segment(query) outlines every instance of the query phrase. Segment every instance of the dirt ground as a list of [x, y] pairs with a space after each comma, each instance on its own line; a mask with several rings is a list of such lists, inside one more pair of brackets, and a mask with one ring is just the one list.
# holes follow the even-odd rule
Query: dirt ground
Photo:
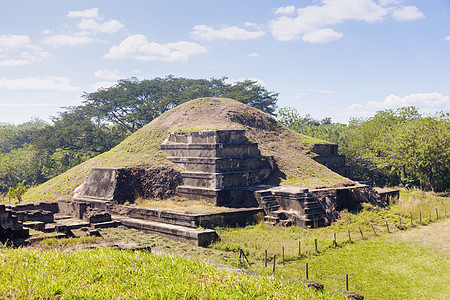
[[421, 246], [428, 247], [438, 252], [450, 257], [450, 219], [447, 219], [430, 224], [427, 226], [423, 226], [413, 229], [407, 231], [401, 232], [396, 233], [396, 237], [399, 241], [410, 242]]

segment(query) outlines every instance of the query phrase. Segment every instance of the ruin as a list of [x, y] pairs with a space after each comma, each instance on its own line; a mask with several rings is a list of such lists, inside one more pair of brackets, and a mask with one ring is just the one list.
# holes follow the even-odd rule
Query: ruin
[[[131, 167], [93, 167], [84, 182], [75, 189], [71, 198], [61, 199], [46, 206], [12, 207], [10, 215], [30, 228], [71, 234], [70, 229], [85, 226], [96, 228], [122, 225], [158, 234], [200, 246], [205, 246], [218, 238], [214, 228], [218, 226], [245, 226], [263, 218], [267, 224], [311, 228], [329, 225], [337, 220], [340, 210], [357, 208], [361, 202], [370, 202], [381, 207], [385, 205], [378, 193], [371, 187], [346, 178], [352, 176], [351, 167], [346, 165], [344, 156], [338, 154], [338, 146], [334, 144], [314, 144], [307, 150], [300, 136], [284, 127], [268, 115], [230, 99], [207, 98], [187, 102], [157, 118], [135, 135], [140, 139], [128, 140], [124, 147], [134, 147], [139, 143], [146, 144], [146, 138], [151, 146], [145, 153], [126, 150], [133, 155], [149, 155], [144, 164]], [[203, 202], [230, 209], [224, 212], [208, 213], [182, 213], [160, 208], [141, 207], [133, 204], [137, 198], [161, 201], [174, 198]], [[318, 171], [316, 183], [302, 186], [303, 179]], [[216, 129], [200, 129], [191, 126], [199, 123]]]

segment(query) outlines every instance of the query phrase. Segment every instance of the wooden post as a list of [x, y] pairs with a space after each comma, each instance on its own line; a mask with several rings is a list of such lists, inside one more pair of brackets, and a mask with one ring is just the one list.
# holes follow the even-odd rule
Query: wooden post
[[399, 219], [400, 227], [402, 227], [402, 223], [401, 216], [399, 216]]
[[359, 225], [358, 226], [359, 230], [362, 237], [363, 240], [364, 238], [364, 236], [362, 231]]
[[422, 221], [421, 210], [419, 213], [419, 222], [422, 223]]
[[317, 239], [314, 240], [315, 244], [315, 248], [316, 252], [318, 252]]
[[334, 245], [337, 245], [337, 242], [336, 233], [334, 233]]
[[284, 266], [285, 262], [285, 249], [283, 245], [282, 250], [282, 263]]
[[438, 210], [439, 209], [435, 208], [436, 212], [436, 216], [437, 220], [439, 219]]
[[411, 222], [411, 226], [413, 226], [413, 218], [412, 213], [410, 217]]
[[429, 209], [429, 219], [431, 222], [431, 211]]
[[301, 242], [299, 239], [298, 244], [298, 253], [300, 257], [301, 255]]
[[371, 226], [373, 230], [375, 236], [376, 235], [377, 235], [374, 227], [372, 223], [371, 222]]
[[274, 253], [273, 258], [273, 275], [275, 272], [276, 260], [276, 256]]
[[346, 274], [346, 291], [350, 290], [349, 289], [348, 284], [348, 274]]
[[388, 227], [388, 223], [386, 220], [386, 226], [388, 233], [390, 233], [389, 226]]
[[308, 281], [309, 277], [309, 272], [308, 267], [308, 263], [306, 263], [306, 278]]
[[267, 267], [267, 250], [265, 250], [265, 267]]
[[350, 232], [350, 230], [348, 230], [348, 235], [349, 243], [352, 243]]

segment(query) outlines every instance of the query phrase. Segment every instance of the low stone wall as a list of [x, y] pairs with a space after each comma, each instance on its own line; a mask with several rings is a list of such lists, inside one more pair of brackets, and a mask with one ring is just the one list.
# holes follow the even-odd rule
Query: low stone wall
[[232, 227], [239, 226], [243, 226], [254, 223], [256, 220], [258, 213], [263, 213], [263, 208], [247, 208], [235, 209], [229, 212], [210, 214], [186, 214], [139, 207], [118, 205], [113, 208], [112, 213], [122, 216], [165, 223], [194, 228], [200, 227], [205, 228], [209, 228], [229, 226]]

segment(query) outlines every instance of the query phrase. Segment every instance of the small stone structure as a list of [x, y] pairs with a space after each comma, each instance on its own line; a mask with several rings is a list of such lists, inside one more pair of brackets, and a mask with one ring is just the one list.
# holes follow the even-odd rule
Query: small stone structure
[[343, 176], [348, 178], [352, 178], [353, 174], [353, 168], [346, 165], [346, 160], [345, 155], [338, 155], [338, 144], [319, 143], [313, 146], [312, 151], [319, 156], [314, 157], [314, 160], [326, 166], [335, 172]]
[[25, 238], [29, 236], [29, 230], [24, 228], [23, 228], [22, 224], [12, 210], [8, 208], [4, 205], [0, 205], [0, 242], [13, 241], [19, 238]]
[[273, 168], [273, 158], [262, 156], [258, 148], [258, 144], [250, 141], [245, 135], [245, 130], [207, 130], [196, 132], [172, 133], [163, 143], [160, 148], [166, 152], [169, 160], [187, 170], [181, 173], [183, 184], [176, 188], [178, 194], [189, 199], [200, 200], [205, 200], [219, 206], [251, 206], [255, 204], [248, 195], [248, 187], [255, 186], [264, 181], [270, 174]]

